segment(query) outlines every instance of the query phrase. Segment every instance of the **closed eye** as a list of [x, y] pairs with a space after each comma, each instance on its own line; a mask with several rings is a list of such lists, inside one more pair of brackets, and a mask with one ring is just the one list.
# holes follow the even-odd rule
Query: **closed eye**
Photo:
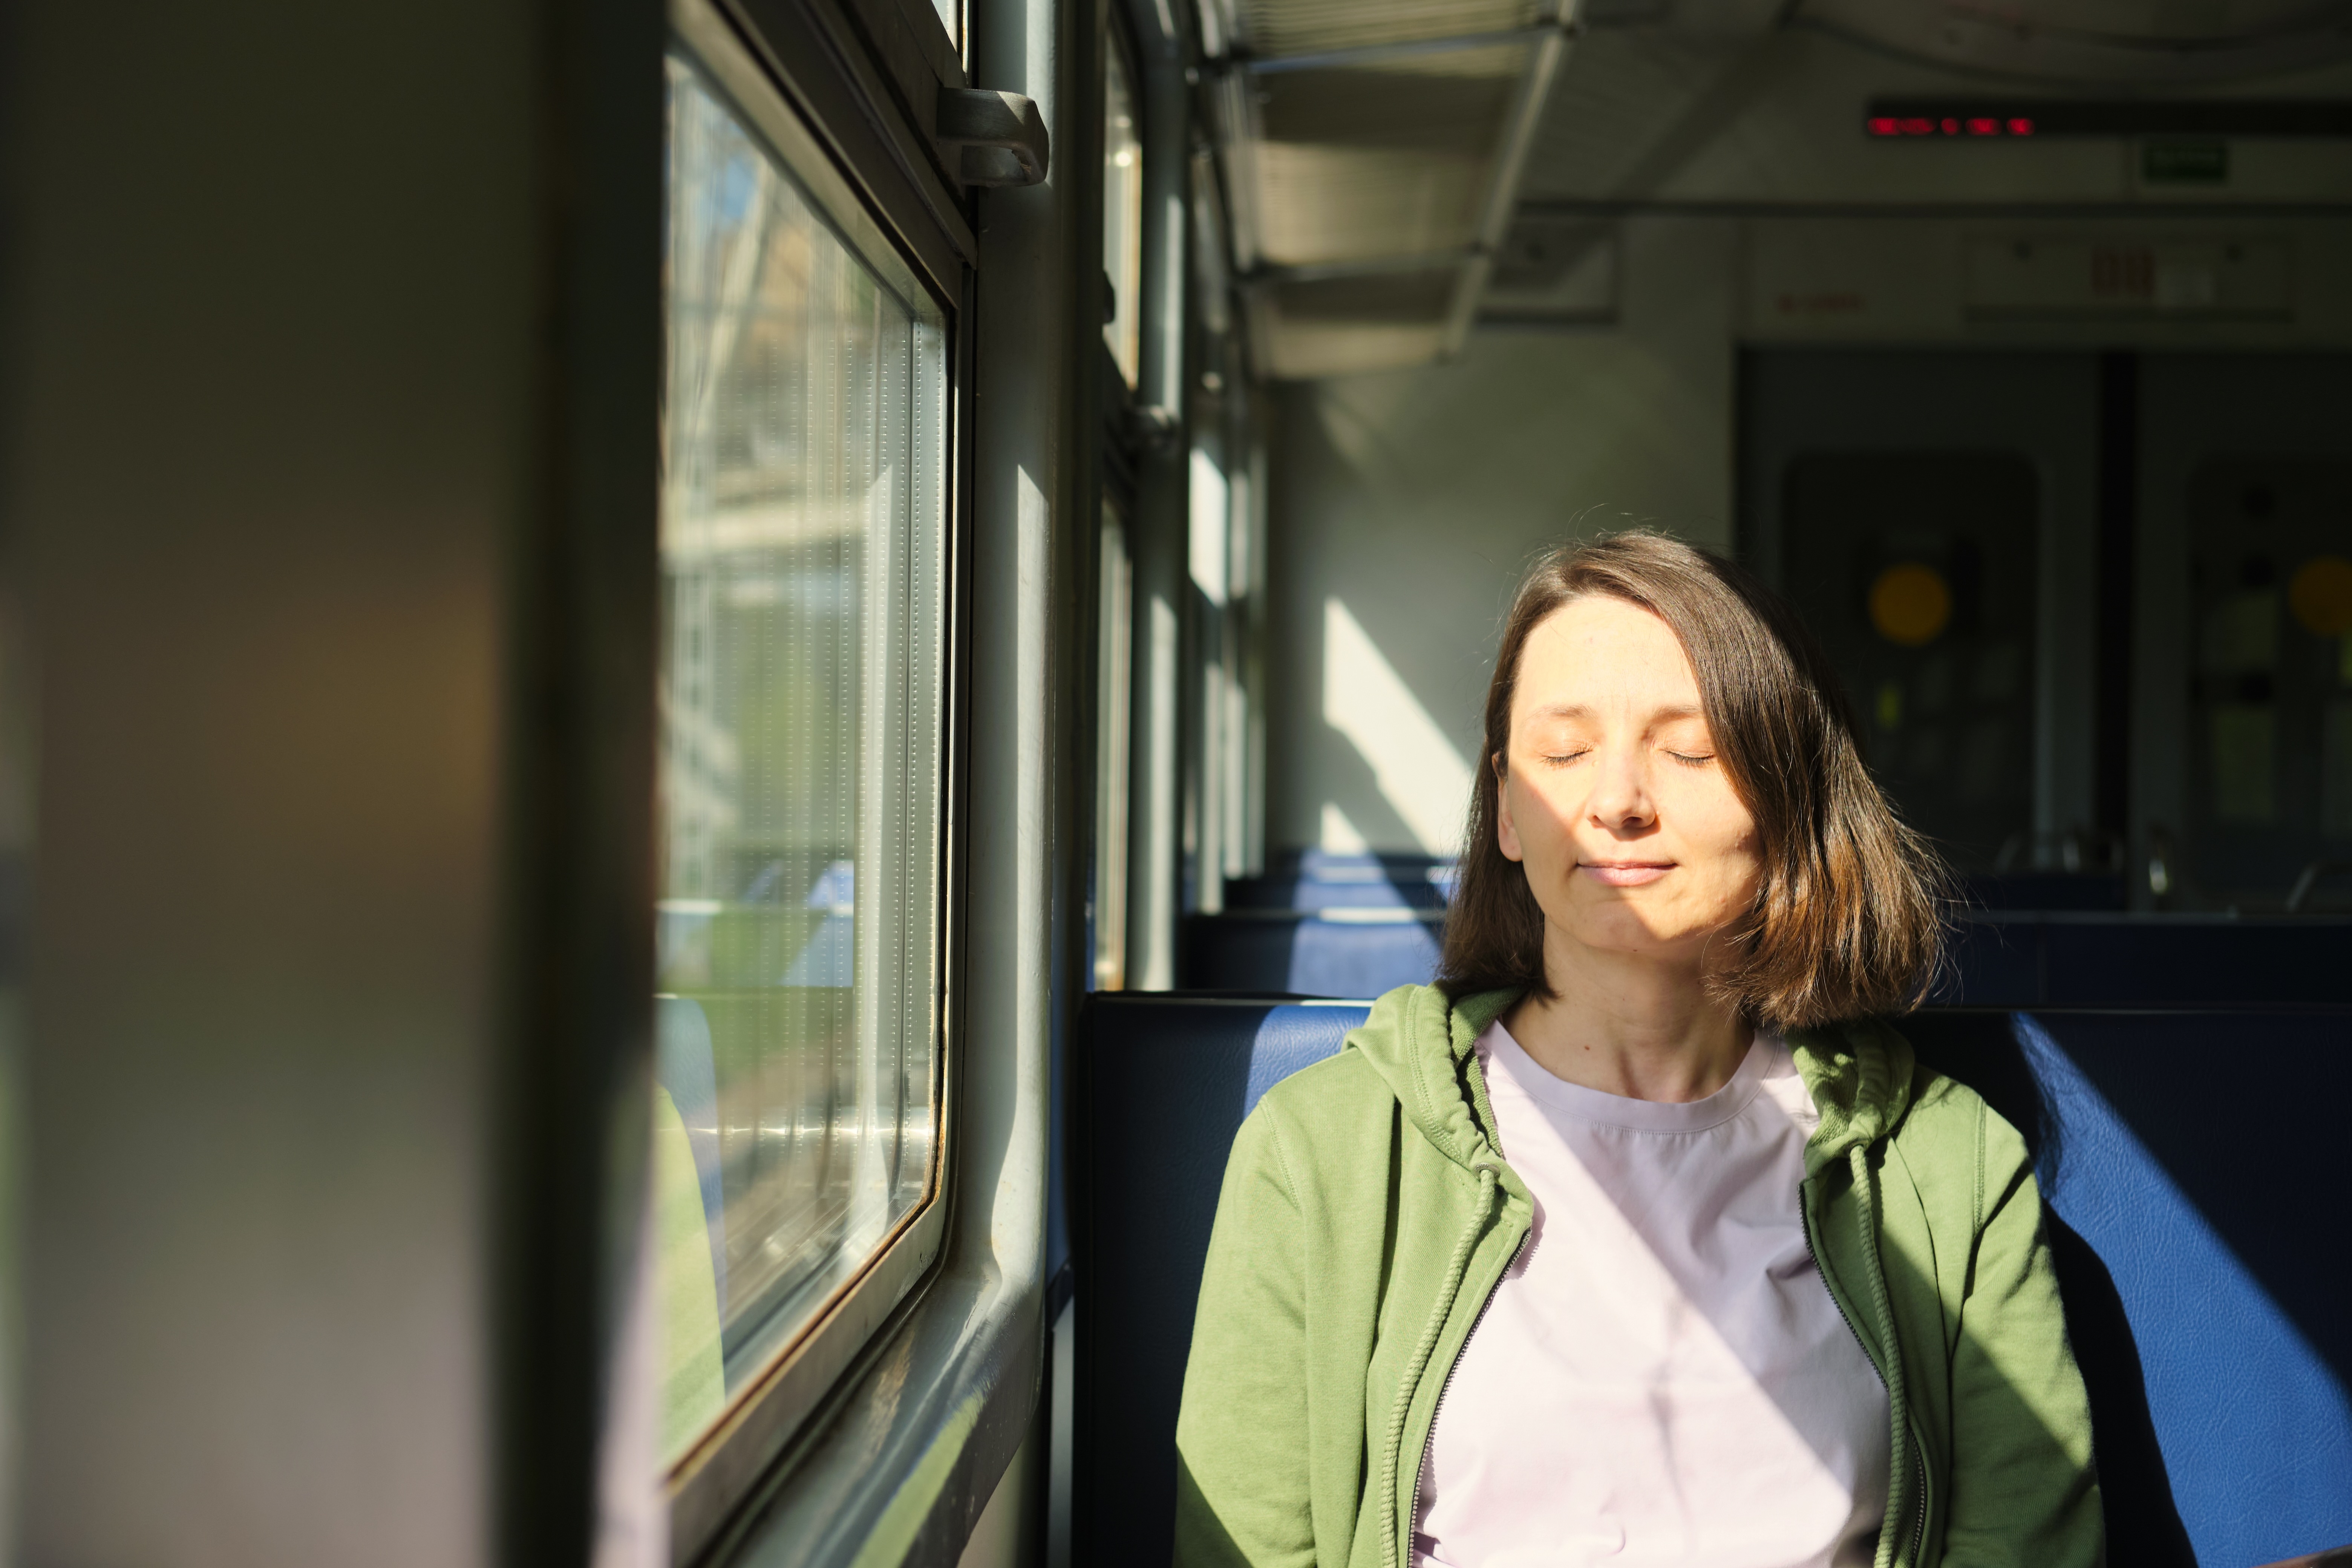
[[1699, 767], [1714, 760], [1713, 753], [1688, 754], [1669, 750], [1666, 754], [1681, 764], [1692, 767]]
[[1589, 753], [1590, 747], [1565, 752], [1542, 754], [1539, 760], [1555, 766], [1565, 765], [1577, 760]]

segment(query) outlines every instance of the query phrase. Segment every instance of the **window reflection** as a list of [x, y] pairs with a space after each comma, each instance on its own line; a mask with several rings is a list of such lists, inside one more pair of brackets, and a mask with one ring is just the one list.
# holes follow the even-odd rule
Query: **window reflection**
[[777, 159], [688, 65], [671, 62], [667, 465], [661, 528], [664, 626], [659, 679], [663, 889], [656, 925], [658, 1063], [654, 1156], [666, 1347], [665, 1456], [677, 1457], [878, 1247], [928, 1192], [934, 1140], [946, 354], [940, 322], [925, 303], [901, 299], [842, 240]]

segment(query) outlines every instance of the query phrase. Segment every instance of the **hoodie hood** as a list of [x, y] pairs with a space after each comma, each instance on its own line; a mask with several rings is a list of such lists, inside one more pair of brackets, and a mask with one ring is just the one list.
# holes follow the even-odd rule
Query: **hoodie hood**
[[1820, 1123], [1806, 1148], [1806, 1173], [1809, 1179], [1827, 1164], [1843, 1163], [1850, 1149], [1873, 1145], [1889, 1136], [1911, 1106], [1916, 1057], [1908, 1042], [1891, 1026], [1873, 1019], [1814, 1030], [1791, 1030], [1786, 1037], [1800, 1073], [1821, 1116]]
[[1345, 1047], [1360, 1052], [1388, 1085], [1407, 1120], [1445, 1157], [1470, 1171], [1497, 1162], [1494, 1142], [1472, 1104], [1470, 1076], [1464, 1068], [1479, 1035], [1520, 996], [1519, 991], [1507, 989], [1450, 998], [1435, 985], [1407, 985], [1391, 990], [1375, 1001], [1369, 1019], [1349, 1034]]
[[[1444, 1156], [1467, 1171], [1498, 1163], [1487, 1108], [1475, 1103], [1476, 1079], [1465, 1067], [1478, 1036], [1520, 998], [1521, 991], [1504, 989], [1450, 998], [1435, 985], [1402, 986], [1378, 998], [1367, 1021], [1349, 1035], [1348, 1048], [1360, 1052], [1389, 1087], [1407, 1120]], [[1798, 1068], [1822, 1118], [1805, 1152], [1808, 1178], [1830, 1163], [1843, 1164], [1848, 1150], [1878, 1142], [1898, 1124], [1910, 1104], [1915, 1058], [1909, 1044], [1885, 1024], [1869, 1021], [1813, 1030], [1791, 1030], [1786, 1037]]]

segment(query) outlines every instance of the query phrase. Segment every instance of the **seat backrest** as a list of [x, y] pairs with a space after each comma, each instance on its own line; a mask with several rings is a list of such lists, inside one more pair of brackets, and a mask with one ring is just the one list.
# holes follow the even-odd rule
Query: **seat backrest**
[[2352, 1191], [2329, 1089], [2352, 1055], [2352, 1017], [2343, 1013], [1950, 1013], [1921, 1015], [1903, 1026], [1925, 1059], [1980, 1092], [2033, 1147], [2072, 1340], [2091, 1396], [2113, 1563], [2264, 1563], [2352, 1542], [2352, 1253], [2343, 1241], [2345, 1199]]
[[[2335, 1014], [2017, 1014], [1983, 1011], [1921, 1015], [1905, 1026], [1924, 1058], [1979, 1089], [2035, 1147], [2072, 1336], [2092, 1398], [2114, 1562], [2259, 1564], [2352, 1541], [2352, 1252], [2339, 1241], [2347, 1180], [2328, 1088], [2352, 1046], [2352, 1018]], [[1074, 1235], [1078, 1310], [1076, 1561], [1152, 1563], [1169, 1559], [1175, 1491], [1174, 1428], [1199, 1283], [1227, 1151], [1244, 1116], [1274, 1081], [1339, 1049], [1366, 1006], [1150, 996], [1090, 998], [1081, 1029], [1086, 1064], [1073, 1127]]]
[[[1995, 910], [1972, 912], [1959, 923], [1951, 952], [1953, 984], [1937, 992], [1941, 1005], [2026, 1009], [2338, 1007], [2352, 1004], [2352, 965], [2339, 961], [2352, 937], [2352, 917], [2146, 917], [2116, 913]], [[1278, 992], [1314, 996], [1370, 996], [1402, 984], [1428, 984], [1436, 969], [1443, 928], [1443, 909], [1410, 906], [1382, 885], [1378, 902], [1352, 907], [1329, 898], [1298, 910], [1252, 904], [1186, 919], [1180, 964], [1181, 984], [1204, 990]]]
[[1457, 874], [1454, 862], [1425, 857], [1338, 857], [1318, 851], [1287, 864], [1270, 865], [1263, 876], [1226, 879], [1223, 905], [1226, 910], [1255, 909], [1296, 910], [1389, 907], [1442, 910]]
[[1203, 989], [1274, 992], [1322, 997], [1374, 996], [1401, 984], [1429, 984], [1437, 967], [1443, 911], [1392, 905], [1363, 907], [1326, 906], [1312, 911], [1245, 910], [1187, 917], [1181, 957], [1183, 984]]
[[1174, 1428], [1200, 1282], [1227, 1153], [1243, 1120], [1268, 1088], [1291, 1073], [1335, 1053], [1369, 1011], [1364, 1004], [1293, 1004], [1098, 994], [1088, 998], [1081, 1029], [1086, 1063], [1078, 1077], [1078, 1114], [1073, 1119], [1070, 1212], [1077, 1308], [1073, 1563], [1165, 1564], [1171, 1548], [1176, 1475]]

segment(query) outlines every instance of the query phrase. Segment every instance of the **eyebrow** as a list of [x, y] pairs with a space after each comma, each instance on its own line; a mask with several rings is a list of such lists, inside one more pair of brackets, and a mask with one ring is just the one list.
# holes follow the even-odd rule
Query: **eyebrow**
[[[1553, 704], [1534, 709], [1527, 716], [1533, 719], [1582, 720], [1595, 717], [1594, 710], [1587, 704]], [[1696, 705], [1677, 704], [1654, 710], [1649, 717], [1652, 721], [1704, 717], [1701, 709]]]

